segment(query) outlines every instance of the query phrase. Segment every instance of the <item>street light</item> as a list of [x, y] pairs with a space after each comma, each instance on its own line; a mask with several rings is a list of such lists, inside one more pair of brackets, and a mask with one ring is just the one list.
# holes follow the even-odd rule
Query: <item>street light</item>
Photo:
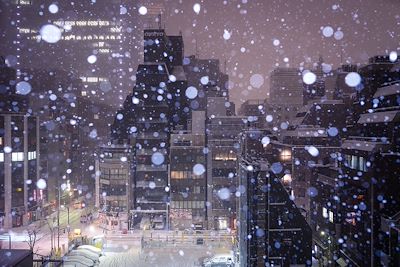
[[[57, 252], [61, 251], [60, 250], [60, 217], [61, 199], [61, 194], [60, 190], [62, 190], [60, 185], [58, 188], [57, 186], [58, 197], [58, 201], [57, 218], [57, 231], [58, 235], [57, 236]], [[68, 216], [68, 226], [69, 224], [69, 206], [67, 206]], [[69, 191], [69, 187], [68, 187], [65, 189]]]

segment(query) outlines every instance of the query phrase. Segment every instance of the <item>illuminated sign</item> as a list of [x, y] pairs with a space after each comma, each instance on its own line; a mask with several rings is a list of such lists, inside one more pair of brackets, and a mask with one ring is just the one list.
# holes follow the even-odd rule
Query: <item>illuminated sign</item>
[[145, 32], [144, 35], [146, 37], [162, 37], [164, 36], [164, 32]]

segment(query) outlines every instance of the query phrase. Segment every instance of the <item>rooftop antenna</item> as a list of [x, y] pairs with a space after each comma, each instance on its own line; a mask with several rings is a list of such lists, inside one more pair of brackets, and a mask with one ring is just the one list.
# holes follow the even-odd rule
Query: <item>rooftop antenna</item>
[[158, 16], [158, 26], [161, 31], [162, 28], [161, 17], [161, 13], [159, 13]]
[[343, 42], [341, 42], [340, 45], [340, 62], [342, 66], [343, 64]]
[[227, 71], [227, 61], [225, 56], [224, 63], [224, 72], [226, 75]]
[[199, 54], [197, 42], [197, 36], [196, 34], [195, 43], [195, 54], [196, 58], [199, 58]]

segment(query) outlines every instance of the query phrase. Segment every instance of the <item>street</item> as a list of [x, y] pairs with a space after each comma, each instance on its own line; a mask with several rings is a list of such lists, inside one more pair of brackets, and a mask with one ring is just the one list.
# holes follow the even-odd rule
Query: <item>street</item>
[[[57, 219], [57, 212], [53, 213], [47, 220], [37, 221], [28, 226], [14, 228], [8, 231], [8, 233], [11, 237], [11, 248], [16, 249], [29, 249], [29, 246], [26, 241], [28, 234], [28, 229], [34, 229], [37, 234], [36, 243], [34, 248], [34, 252], [39, 255], [45, 256], [50, 255], [52, 248], [55, 250], [59, 242], [59, 246], [62, 250], [62, 254], [67, 251], [68, 241], [68, 219], [71, 233], [75, 229], [81, 229], [82, 235], [92, 236], [97, 234], [96, 230], [95, 223], [85, 224], [80, 223], [80, 217], [84, 209], [75, 209], [70, 207], [69, 211], [65, 208], [60, 210], [60, 216], [59, 221], [60, 225], [59, 236], [59, 241], [58, 240]], [[9, 240], [1, 240], [3, 248], [9, 247]], [[98, 232], [102, 232], [99, 228]]]
[[[63, 256], [68, 250], [68, 219], [71, 233], [75, 229], [80, 229], [82, 236], [92, 237], [95, 236], [105, 236], [105, 241], [103, 247], [103, 252], [105, 256], [102, 260], [100, 266], [164, 266], [200, 266], [204, 258], [209, 257], [217, 253], [227, 253], [231, 251], [232, 247], [232, 241], [231, 236], [228, 232], [205, 231], [198, 233], [187, 233], [180, 231], [164, 231], [160, 230], [154, 231], [146, 230], [148, 231], [135, 230], [124, 234], [119, 231], [104, 231], [95, 220], [88, 224], [80, 222], [80, 216], [86, 210], [82, 209], [75, 209], [71, 207], [69, 211], [65, 208], [60, 211], [60, 233], [58, 242], [57, 219], [57, 212], [54, 213], [45, 221], [36, 222], [30, 225], [13, 229], [7, 232], [11, 235], [11, 248], [16, 249], [29, 249], [29, 245], [26, 241], [28, 233], [27, 229], [36, 229], [37, 235], [37, 242], [34, 247], [34, 251], [38, 257], [50, 255], [53, 247], [53, 256], [59, 241], [59, 245]], [[2, 240], [2, 247], [9, 247], [9, 240]], [[201, 244], [197, 244], [198, 238], [203, 240]], [[53, 229], [53, 238], [50, 230]]]

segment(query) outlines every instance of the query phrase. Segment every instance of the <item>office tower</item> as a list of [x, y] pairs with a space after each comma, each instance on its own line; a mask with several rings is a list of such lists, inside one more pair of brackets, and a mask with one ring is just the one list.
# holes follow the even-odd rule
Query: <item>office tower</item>
[[126, 144], [107, 144], [99, 147], [98, 156], [95, 167], [96, 172], [95, 189], [95, 206], [101, 210], [100, 215], [100, 222], [103, 228], [109, 230], [126, 230], [129, 228], [128, 221], [133, 189], [131, 182], [131, 167], [132, 155], [130, 146]]
[[0, 104], [1, 108], [0, 115], [0, 181], [1, 195], [0, 193], [1, 226], [7, 229], [13, 227], [25, 225], [41, 217], [40, 208], [43, 202], [46, 191], [46, 181], [40, 178], [40, 149], [39, 118], [28, 113], [26, 108], [27, 100], [26, 96], [21, 92], [25, 92], [29, 89], [24, 82], [18, 83], [14, 86], [16, 77], [14, 70], [6, 66], [3, 59], [0, 66], [0, 85], [3, 89], [0, 94], [1, 98]]
[[296, 68], [276, 68], [270, 75], [270, 82], [269, 103], [275, 105], [282, 106], [289, 105], [298, 106], [303, 104], [303, 95], [302, 76], [300, 70]]
[[[139, 15], [135, 6], [123, 1], [107, 1], [103, 0], [93, 1], [56, 3], [52, 1], [37, 1], [33, 0], [23, 1], [18, 0], [7, 3], [2, 3], [5, 18], [9, 21], [14, 21], [13, 27], [8, 27], [9, 35], [15, 37], [15, 45], [4, 43], [4, 51], [7, 61], [17, 69], [17, 75], [20, 80], [30, 76], [29, 72], [25, 75], [19, 71], [37, 65], [46, 66], [50, 69], [58, 69], [73, 73], [82, 80], [84, 88], [81, 94], [95, 103], [107, 102], [112, 104], [115, 109], [122, 100], [122, 96], [126, 89], [132, 86], [133, 67], [139, 60], [134, 55], [134, 50], [140, 43], [136, 36], [139, 32], [136, 26]], [[115, 102], [115, 95], [119, 95], [120, 100]], [[31, 18], [28, 22], [27, 18]]]
[[353, 112], [351, 122], [348, 126], [349, 135], [343, 141], [339, 152], [336, 158], [337, 165], [318, 169], [315, 177], [316, 189], [322, 193], [312, 203], [314, 211], [311, 226], [315, 232], [316, 256], [320, 261], [350, 265], [369, 266], [395, 266], [399, 264], [399, 259], [398, 255], [399, 243], [396, 237], [399, 232], [396, 226], [399, 222], [399, 196], [398, 191], [399, 185], [398, 126], [398, 105], [397, 100], [399, 92], [398, 64], [389, 61], [387, 57], [378, 56], [370, 59], [369, 63], [359, 68], [358, 73], [362, 76], [361, 83], [356, 86], [354, 99], [352, 107]]
[[293, 117], [296, 112], [303, 104], [303, 85], [302, 76], [300, 70], [296, 68], [278, 68], [270, 73], [270, 90], [266, 105], [266, 127], [270, 129], [277, 126], [277, 129], [284, 129], [287, 124]]
[[187, 87], [182, 65], [183, 43], [181, 36], [167, 36], [163, 29], [144, 30], [144, 63], [139, 65], [136, 74], [136, 84], [133, 89], [133, 93], [128, 96], [124, 104], [124, 108], [117, 112], [112, 129], [112, 137], [118, 143], [123, 143], [125, 139], [132, 145], [133, 157], [133, 167], [132, 184], [134, 188], [132, 206], [133, 216], [148, 220], [161, 220], [164, 225], [168, 222], [169, 202], [170, 204], [169, 162], [170, 134], [175, 127], [181, 128], [188, 126], [184, 116], [180, 117], [179, 115], [184, 107], [180, 101], [184, 101], [182, 95]]
[[255, 99], [251, 99], [253, 100], [247, 100], [241, 105], [239, 110], [238, 113], [239, 116], [245, 116], [251, 123], [255, 125], [259, 128], [263, 128], [264, 125], [266, 121], [266, 112], [265, 112], [267, 104], [265, 100]]
[[170, 229], [189, 229], [191, 228], [202, 229], [207, 227], [206, 201], [207, 187], [207, 175], [206, 168], [207, 166], [205, 148], [205, 111], [192, 111], [192, 128], [188, 131], [175, 131], [171, 134], [170, 161], [170, 194], [171, 198], [170, 209]]
[[239, 266], [265, 266], [269, 265], [286, 266], [296, 265], [311, 266], [311, 258], [312, 232], [306, 221], [294, 203], [277, 175], [282, 167], [275, 163], [268, 162], [264, 157], [268, 152], [269, 146], [263, 144], [262, 139], [270, 133], [257, 130], [244, 131], [241, 137], [241, 153], [239, 161], [239, 184], [236, 194], [238, 198], [238, 215], [237, 248], [239, 252]]
[[314, 67], [311, 71], [316, 75], [316, 80], [314, 83], [310, 84], [303, 84], [304, 88], [303, 97], [304, 98], [303, 102], [305, 105], [310, 102], [324, 98], [326, 98], [325, 80], [327, 75], [330, 71], [328, 71], [326, 67], [325, 69], [323, 64], [324, 64], [322, 56], [320, 56], [318, 61]]
[[235, 194], [237, 186], [237, 169], [239, 149], [239, 136], [240, 132], [248, 127], [247, 118], [235, 116], [217, 116], [208, 120], [207, 128], [207, 146], [208, 150], [207, 157], [207, 187], [208, 191], [207, 198], [208, 203], [207, 212], [210, 228], [219, 230], [232, 229], [236, 229], [236, 198]]

